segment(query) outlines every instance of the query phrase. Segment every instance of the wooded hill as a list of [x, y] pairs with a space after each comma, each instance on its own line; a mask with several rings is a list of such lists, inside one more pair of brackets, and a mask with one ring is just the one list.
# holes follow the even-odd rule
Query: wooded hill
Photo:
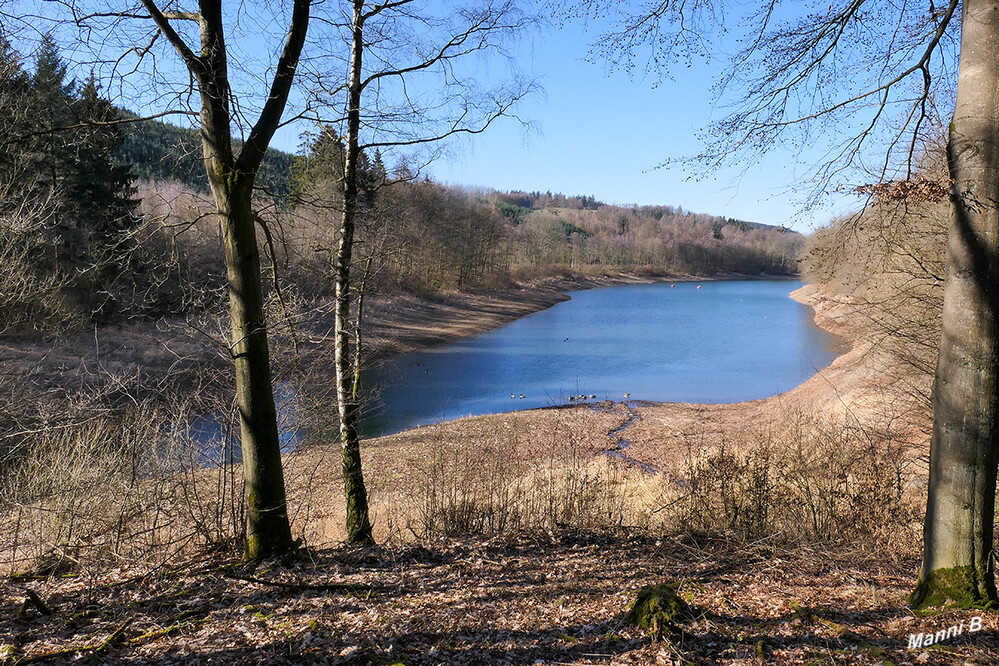
[[[201, 138], [196, 130], [184, 128], [157, 120], [148, 120], [124, 125], [121, 142], [116, 151], [115, 158], [120, 163], [130, 165], [135, 180], [167, 182], [175, 181], [197, 191], [208, 192], [208, 185], [202, 158]], [[258, 172], [257, 185], [275, 196], [286, 196], [290, 193], [292, 169], [295, 158], [292, 154], [269, 148]], [[125, 110], [118, 110], [122, 118], [139, 118], [135, 113]], [[236, 141], [237, 150], [241, 143]]]
[[[198, 313], [225, 302], [224, 261], [196, 131], [156, 120], [144, 121], [106, 101], [94, 80], [72, 81], [55, 42], [48, 38], [29, 69], [10, 44], [0, 43], [0, 92], [7, 136], [0, 159], [0, 233], [4, 242], [1, 327], [53, 329], [79, 326], [88, 321]], [[611, 206], [591, 196], [449, 188], [409, 169], [404, 160], [388, 168], [379, 152], [362, 155], [356, 265], [367, 268], [364, 283], [369, 293], [435, 295], [447, 291], [502, 287], [539, 279], [624, 273], [648, 275], [788, 275], [797, 273], [803, 237], [786, 229], [661, 206]], [[345, 147], [335, 128], [322, 127], [304, 141], [299, 156], [269, 149], [256, 181], [261, 250], [272, 286], [308, 300], [332, 298], [332, 258], [335, 248]]]

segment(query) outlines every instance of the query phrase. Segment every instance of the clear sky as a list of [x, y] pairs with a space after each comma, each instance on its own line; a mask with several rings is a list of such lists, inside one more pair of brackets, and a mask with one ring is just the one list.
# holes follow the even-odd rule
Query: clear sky
[[[801, 202], [811, 189], [806, 181], [810, 158], [789, 153], [772, 155], [748, 169], [728, 169], [702, 181], [692, 181], [682, 168], [658, 168], [664, 160], [697, 154], [702, 149], [695, 135], [726, 114], [724, 108], [715, 108], [711, 88], [724, 61], [677, 68], [674, 80], [636, 77], [586, 59], [591, 44], [599, 38], [603, 26], [575, 23], [559, 28], [550, 27], [524, 39], [512, 49], [519, 69], [538, 80], [545, 91], [520, 103], [514, 111], [533, 126], [527, 128], [512, 119], [501, 119], [485, 133], [466, 139], [428, 169], [434, 178], [447, 183], [504, 190], [549, 191], [573, 195], [591, 195], [606, 203], [680, 206], [688, 210], [771, 224], [783, 224], [803, 232], [859, 205], [857, 197], [839, 196], [827, 206], [803, 214]], [[277, 45], [265, 43], [262, 31], [250, 30], [237, 61], [252, 60], [250, 70], [267, 71], [267, 55]], [[139, 88], [121, 90], [119, 102], [141, 111], [144, 96], [160, 94], [158, 88], [138, 75]], [[309, 128], [291, 125], [275, 136], [274, 147], [293, 152], [299, 148], [299, 133]], [[182, 90], [187, 79], [169, 48], [158, 64]], [[283, 40], [286, 19], [263, 6], [261, 25]], [[113, 55], [121, 53], [119, 45], [112, 42], [104, 49]], [[258, 16], [246, 14], [241, 20], [252, 28]], [[448, 6], [448, 0], [427, 0], [429, 6]], [[484, 82], [502, 68], [498, 66], [482, 75]]]
[[604, 202], [616, 204], [667, 204], [701, 212], [772, 224], [784, 224], [803, 232], [858, 204], [855, 197], [840, 197], [826, 207], [803, 214], [801, 202], [808, 189], [802, 178], [809, 165], [790, 154], [773, 154], [767, 161], [745, 170], [732, 168], [703, 181], [692, 181], [682, 168], [657, 168], [664, 160], [696, 154], [701, 147], [694, 134], [725, 113], [714, 106], [711, 88], [716, 70], [705, 64], [679, 68], [674, 81], [635, 77], [586, 60], [589, 45], [600, 36], [596, 29], [573, 24], [560, 30], [554, 28], [521, 45], [517, 59], [526, 72], [537, 75], [546, 92], [518, 105], [517, 114], [536, 125], [529, 130], [512, 120], [499, 121], [484, 134], [465, 141], [459, 149], [431, 169], [437, 179], [454, 184], [489, 187], [501, 190], [534, 190], [591, 195]]

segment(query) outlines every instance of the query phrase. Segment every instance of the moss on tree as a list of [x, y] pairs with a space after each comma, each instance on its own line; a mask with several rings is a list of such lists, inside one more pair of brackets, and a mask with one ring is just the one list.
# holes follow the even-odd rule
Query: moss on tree
[[666, 583], [651, 587], [647, 587], [640, 590], [637, 598], [625, 619], [628, 623], [644, 629], [648, 629], [658, 634], [665, 628], [676, 628], [677, 623], [693, 618], [693, 612], [689, 605], [678, 595], [677, 590], [679, 583]]
[[995, 588], [987, 583], [986, 573], [971, 566], [935, 569], [922, 577], [909, 598], [909, 604], [915, 609], [920, 610], [930, 608], [953, 609], [972, 609], [995, 610], [999, 607], [999, 601], [996, 597]]

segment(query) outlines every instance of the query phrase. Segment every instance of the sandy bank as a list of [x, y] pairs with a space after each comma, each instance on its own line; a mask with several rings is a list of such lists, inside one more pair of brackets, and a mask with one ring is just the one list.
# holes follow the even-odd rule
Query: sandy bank
[[791, 297], [813, 309], [817, 325], [838, 337], [845, 349], [832, 363], [792, 390], [769, 398], [748, 402], [724, 404], [666, 403], [646, 405], [638, 407], [639, 421], [627, 431], [632, 444], [628, 454], [637, 460], [662, 468], [669, 468], [678, 453], [687, 449], [751, 443], [773, 428], [784, 427], [798, 419], [836, 423], [841, 427], [891, 424], [898, 438], [909, 442], [916, 447], [928, 447], [927, 414], [917, 397], [900, 388], [912, 382], [898, 362], [882, 352], [863, 335], [865, 320], [862, 311], [851, 299], [828, 294], [814, 284], [792, 292]]

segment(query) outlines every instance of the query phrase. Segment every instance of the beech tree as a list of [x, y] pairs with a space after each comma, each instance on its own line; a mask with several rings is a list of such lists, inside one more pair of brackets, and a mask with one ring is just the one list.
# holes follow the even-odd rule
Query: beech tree
[[[198, 12], [162, 12], [153, 0], [141, 0], [162, 36], [172, 45], [196, 84], [200, 100], [200, 123], [204, 164], [222, 229], [228, 281], [231, 324], [230, 354], [236, 369], [236, 400], [239, 414], [247, 516], [245, 557], [256, 559], [291, 548], [292, 542], [286, 500], [275, 404], [273, 393], [253, 200], [254, 179], [267, 148], [280, 123], [289, 96], [308, 29], [311, 0], [294, 0], [287, 37], [271, 78], [269, 95], [238, 155], [233, 150], [232, 109], [226, 31], [221, 0], [200, 0]], [[195, 21], [201, 42], [193, 48], [174, 27], [174, 21]]]
[[[227, 38], [244, 18], [245, 5], [217, 0], [161, 4], [153, 0], [142, 0], [129, 6], [85, 0], [67, 0], [40, 6], [36, 3], [6, 3], [0, 10], [6, 24], [23, 33], [45, 24], [62, 33], [77, 30], [77, 57], [93, 67], [130, 105], [148, 103], [159, 111], [154, 116], [176, 113], [188, 116], [200, 131], [202, 157], [221, 229], [227, 273], [231, 330], [228, 351], [234, 365], [245, 485], [246, 534], [245, 555], [252, 560], [289, 549], [293, 546], [288, 517], [272, 382], [256, 226], [259, 219], [253, 204], [254, 184], [263, 156], [282, 121], [305, 43], [312, 3], [308, 0], [293, 0], [280, 50], [273, 62], [260, 64], [260, 71], [252, 72], [244, 61], [233, 58]], [[247, 86], [245, 76], [252, 76], [264, 94], [256, 110], [243, 100], [255, 92], [237, 90], [237, 83]], [[233, 133], [247, 128], [240, 149], [236, 150]], [[263, 10], [281, 16], [287, 6], [273, 6]]]
[[[947, 144], [950, 183], [933, 189], [949, 190], [950, 212], [940, 350], [933, 393], [933, 430], [923, 560], [918, 583], [909, 601], [915, 606], [995, 607], [998, 603], [992, 557], [999, 434], [997, 370], [999, 363], [999, 88], [999, 4], [982, 0], [953, 0], [925, 5], [849, 0], [796, 3], [771, 0], [760, 3], [751, 29], [746, 30], [729, 75], [720, 82], [720, 91], [736, 101], [735, 111], [708, 129], [707, 149], [695, 159], [706, 171], [740, 159], [753, 159], [775, 148], [826, 140], [828, 158], [815, 169], [823, 192], [880, 150], [880, 167], [873, 172], [882, 193], [904, 197], [917, 177], [913, 166], [924, 143], [934, 139], [936, 110], [954, 104]], [[569, 4], [568, 14], [614, 16], [615, 27], [594, 52], [628, 69], [644, 62], [655, 71], [669, 63], [707, 53], [706, 44], [722, 45], [717, 31], [723, 11], [737, 11], [735, 4], [716, 0], [659, 0], [640, 6], [588, 0]]]

